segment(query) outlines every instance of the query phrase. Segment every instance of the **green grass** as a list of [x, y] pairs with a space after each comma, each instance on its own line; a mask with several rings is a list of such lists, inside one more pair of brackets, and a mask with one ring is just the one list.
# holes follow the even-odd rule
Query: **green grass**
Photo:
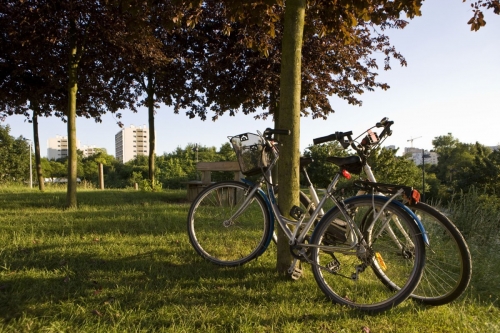
[[186, 218], [189, 205], [185, 200], [185, 191], [160, 192], [78, 190], [78, 210], [64, 210], [65, 194], [64, 190], [50, 189], [41, 194], [36, 190], [0, 188], [0, 332], [338, 332], [363, 332], [364, 326], [374, 332], [500, 332], [500, 321], [498, 276], [499, 244], [484, 257], [485, 245], [472, 244], [474, 264], [473, 280], [465, 295], [454, 303], [439, 307], [428, 307], [409, 300], [389, 312], [372, 316], [331, 304], [317, 287], [309, 267], [305, 267], [305, 277], [297, 281], [291, 281], [275, 273], [275, 248], [272, 244], [268, 251], [257, 260], [237, 268], [221, 268], [203, 261], [190, 246], [186, 230]]

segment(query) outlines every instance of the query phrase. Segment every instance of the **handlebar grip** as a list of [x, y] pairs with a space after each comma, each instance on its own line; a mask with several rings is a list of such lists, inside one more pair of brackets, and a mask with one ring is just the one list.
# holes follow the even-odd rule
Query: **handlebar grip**
[[313, 139], [313, 144], [315, 145], [331, 141], [338, 141], [342, 144], [344, 140], [342, 139], [346, 136], [348, 136], [352, 135], [352, 131], [348, 131], [350, 132], [336, 132], [333, 134], [326, 136]]
[[386, 117], [384, 117], [381, 121], [376, 123], [376, 127], [384, 127], [388, 121], [388, 118]]
[[265, 131], [270, 130], [271, 130], [271, 134], [280, 135], [290, 135], [291, 133], [291, 131], [286, 129], [268, 129]]
[[275, 129], [273, 133], [275, 134], [282, 135], [290, 135], [291, 133], [291, 131], [289, 130]]
[[337, 133], [336, 133], [334, 134], [333, 134], [326, 136], [313, 139], [313, 144], [316, 145], [328, 142], [337, 140]]

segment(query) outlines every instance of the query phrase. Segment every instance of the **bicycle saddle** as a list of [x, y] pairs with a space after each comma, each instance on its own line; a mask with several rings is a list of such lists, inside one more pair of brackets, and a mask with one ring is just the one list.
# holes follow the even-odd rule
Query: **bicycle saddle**
[[332, 156], [326, 157], [326, 161], [334, 164], [344, 169], [353, 174], [360, 174], [362, 170], [363, 165], [362, 164], [361, 158], [358, 156], [338, 157]]

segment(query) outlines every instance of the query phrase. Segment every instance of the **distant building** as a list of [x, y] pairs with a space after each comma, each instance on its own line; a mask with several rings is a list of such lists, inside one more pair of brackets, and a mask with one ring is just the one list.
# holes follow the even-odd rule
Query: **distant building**
[[[49, 138], [47, 142], [47, 158], [50, 160], [56, 160], [62, 158], [68, 158], [68, 150], [69, 146], [68, 141], [68, 136], [60, 136], [58, 135], [54, 138]], [[76, 139], [76, 148], [79, 149], [80, 147], [80, 141]]]
[[99, 148], [94, 145], [91, 146], [83, 145], [81, 149], [80, 149], [83, 153], [83, 157], [89, 157], [97, 153], [97, 150], [101, 151], [105, 151], [107, 150], [103, 148]]
[[438, 154], [435, 152], [431, 152], [419, 148], [415, 148], [411, 147], [411, 148], [406, 147], [405, 150], [405, 156], [408, 156], [408, 158], [413, 160], [416, 165], [422, 165], [423, 161], [426, 164], [430, 164], [437, 165], [438, 163]]
[[[57, 136], [53, 138], [49, 138], [47, 144], [48, 149], [47, 150], [47, 158], [50, 160], [56, 160], [62, 158], [68, 158], [68, 153], [69, 145], [67, 136], [61, 136], [57, 135]], [[104, 148], [98, 148], [95, 146], [81, 145], [80, 141], [76, 139], [76, 149], [83, 151], [83, 157], [88, 157], [94, 155], [96, 152], [96, 148], [101, 150]]]
[[409, 147], [405, 147], [404, 150], [404, 155], [410, 155], [414, 153], [420, 153], [420, 154], [422, 153], [422, 149], [420, 148]]
[[145, 125], [142, 127], [136, 127], [132, 125], [128, 128], [123, 129], [115, 135], [115, 153], [116, 159], [124, 163], [125, 163], [141, 155], [149, 156], [149, 135], [148, 130]]

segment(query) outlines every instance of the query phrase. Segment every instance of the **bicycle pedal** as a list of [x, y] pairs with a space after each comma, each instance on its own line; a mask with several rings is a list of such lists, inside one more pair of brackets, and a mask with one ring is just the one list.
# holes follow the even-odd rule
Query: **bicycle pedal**
[[291, 277], [293, 280], [297, 280], [301, 278], [303, 273], [302, 269], [301, 269], [297, 267], [296, 266], [291, 274]]

